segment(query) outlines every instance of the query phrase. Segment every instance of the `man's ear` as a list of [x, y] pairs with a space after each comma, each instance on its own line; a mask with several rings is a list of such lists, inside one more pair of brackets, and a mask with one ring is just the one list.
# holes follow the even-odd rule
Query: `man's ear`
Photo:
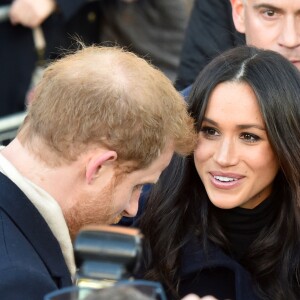
[[246, 6], [245, 1], [248, 1], [246, 0], [229, 0], [231, 1], [232, 11], [232, 16], [235, 27], [237, 31], [241, 33], [245, 33], [245, 4]]
[[93, 180], [94, 178], [98, 177], [98, 174], [102, 167], [107, 163], [115, 161], [117, 158], [117, 153], [114, 151], [107, 151], [100, 153], [97, 155], [95, 155], [91, 158], [86, 167], [86, 181], [89, 185]]

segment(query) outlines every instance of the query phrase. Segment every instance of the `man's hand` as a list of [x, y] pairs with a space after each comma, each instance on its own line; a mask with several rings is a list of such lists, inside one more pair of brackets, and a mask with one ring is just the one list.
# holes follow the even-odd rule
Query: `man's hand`
[[38, 26], [44, 22], [44, 20], [48, 18], [54, 11], [56, 7], [56, 3], [55, 0], [14, 0], [11, 7], [9, 15], [10, 15], [10, 20], [13, 25], [19, 24], [30, 28], [34, 28]]

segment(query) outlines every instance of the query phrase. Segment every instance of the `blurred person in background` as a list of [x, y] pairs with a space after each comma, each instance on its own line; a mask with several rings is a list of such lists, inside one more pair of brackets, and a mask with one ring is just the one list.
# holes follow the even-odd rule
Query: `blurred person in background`
[[0, 19], [0, 39], [1, 43], [0, 52], [0, 117], [12, 114], [18, 112], [24, 111], [27, 93], [30, 90], [37, 65], [43, 65], [49, 60], [55, 59], [63, 54], [61, 49], [67, 49], [72, 48], [73, 41], [71, 36], [77, 35], [87, 44], [97, 41], [99, 33], [97, 24], [98, 20], [98, 7], [97, 3], [78, 0], [0, 0], [0, 10], [10, 8], [6, 18]]
[[99, 0], [101, 17], [100, 20], [100, 39], [103, 45], [117, 44], [149, 60], [174, 82], [176, 76], [179, 63], [179, 57], [181, 50], [185, 31], [189, 15], [192, 0]]

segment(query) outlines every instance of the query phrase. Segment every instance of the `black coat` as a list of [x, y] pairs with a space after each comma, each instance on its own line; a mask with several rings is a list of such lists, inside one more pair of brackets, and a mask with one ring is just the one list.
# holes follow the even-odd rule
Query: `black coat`
[[231, 5], [229, 0], [195, 0], [186, 32], [181, 54], [179, 68], [176, 83], [176, 89], [181, 90], [192, 84], [195, 80], [198, 74], [209, 61], [216, 56], [226, 50], [238, 45], [244, 44], [245, 40], [244, 36], [236, 31], [233, 23], [231, 11]]

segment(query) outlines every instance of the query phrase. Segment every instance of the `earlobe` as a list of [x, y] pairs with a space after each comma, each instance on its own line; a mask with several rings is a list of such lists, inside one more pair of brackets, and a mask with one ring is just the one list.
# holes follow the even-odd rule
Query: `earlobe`
[[241, 33], [245, 33], [245, 5], [247, 4], [243, 3], [247, 0], [229, 0], [231, 1], [232, 11], [232, 16], [235, 27], [237, 31]]
[[115, 161], [117, 158], [117, 153], [114, 151], [106, 151], [92, 157], [89, 161], [86, 167], [86, 175], [85, 173], [86, 179], [86, 181], [89, 185], [93, 180], [93, 179], [97, 178], [102, 167], [107, 163]]

